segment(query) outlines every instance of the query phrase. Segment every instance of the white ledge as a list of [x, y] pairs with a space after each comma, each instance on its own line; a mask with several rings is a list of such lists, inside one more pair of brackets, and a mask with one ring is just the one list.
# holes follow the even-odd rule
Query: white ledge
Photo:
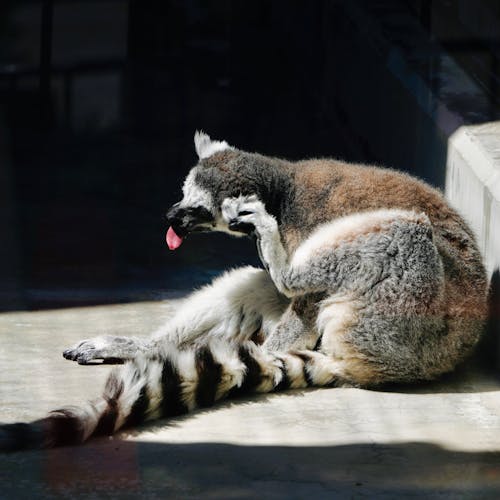
[[461, 127], [450, 138], [448, 142], [448, 152], [446, 182], [446, 195], [451, 204], [464, 216], [476, 234], [480, 248], [485, 259], [485, 264], [490, 275], [495, 269], [500, 267], [500, 121], [478, 125]]

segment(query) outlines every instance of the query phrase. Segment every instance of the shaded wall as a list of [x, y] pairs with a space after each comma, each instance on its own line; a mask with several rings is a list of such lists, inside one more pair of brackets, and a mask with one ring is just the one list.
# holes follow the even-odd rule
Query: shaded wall
[[[479, 40], [465, 2], [383, 1], [179, 1], [99, 1], [3, 2], [0, 29], [0, 126], [5, 132], [1, 142], [3, 219], [2, 293], [0, 308], [56, 306], [161, 297], [206, 282], [226, 267], [258, 262], [252, 243], [219, 235], [200, 235], [183, 245], [181, 252], [169, 253], [164, 243], [164, 210], [179, 198], [181, 181], [196, 160], [191, 136], [198, 127], [243, 149], [296, 159], [308, 156], [332, 156], [354, 161], [374, 162], [409, 171], [437, 185], [443, 184], [447, 137], [459, 124], [493, 119], [498, 116], [496, 82], [490, 75], [498, 55], [494, 29]], [[468, 48], [472, 39], [482, 41], [474, 59], [445, 44], [462, 42]], [[500, 14], [490, 2], [477, 2], [477, 9], [486, 9], [493, 27]]]

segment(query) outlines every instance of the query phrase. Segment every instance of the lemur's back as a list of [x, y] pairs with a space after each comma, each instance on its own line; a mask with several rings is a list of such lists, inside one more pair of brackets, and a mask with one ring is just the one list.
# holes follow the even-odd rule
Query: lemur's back
[[318, 223], [323, 223], [351, 214], [387, 208], [423, 212], [429, 217], [433, 230], [433, 238], [442, 261], [445, 283], [444, 300], [443, 304], [450, 350], [449, 362], [442, 358], [447, 370], [452, 369], [458, 358], [462, 359], [468, 355], [480, 336], [487, 313], [488, 281], [482, 259], [471, 230], [459, 214], [450, 207], [441, 193], [425, 183], [406, 174], [382, 168], [351, 164], [330, 160], [308, 160], [297, 164], [294, 172], [296, 189], [295, 210], [289, 221], [288, 229], [282, 232], [285, 243], [289, 245], [289, 251], [293, 251]]

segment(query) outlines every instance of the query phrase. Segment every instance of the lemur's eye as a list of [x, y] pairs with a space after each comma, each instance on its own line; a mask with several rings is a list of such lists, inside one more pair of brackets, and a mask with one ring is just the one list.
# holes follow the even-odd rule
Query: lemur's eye
[[238, 213], [239, 216], [243, 216], [250, 215], [253, 213], [250, 211], [242, 211]]

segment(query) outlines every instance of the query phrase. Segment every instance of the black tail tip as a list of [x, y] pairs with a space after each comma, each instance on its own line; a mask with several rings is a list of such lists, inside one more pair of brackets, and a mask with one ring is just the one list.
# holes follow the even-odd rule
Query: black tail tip
[[0, 452], [9, 452], [42, 448], [43, 440], [43, 432], [40, 427], [33, 423], [16, 423], [12, 424], [0, 424]]

